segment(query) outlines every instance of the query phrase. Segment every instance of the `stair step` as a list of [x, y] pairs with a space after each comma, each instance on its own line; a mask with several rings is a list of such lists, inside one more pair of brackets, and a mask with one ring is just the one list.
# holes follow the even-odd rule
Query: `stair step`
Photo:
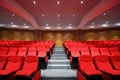
[[63, 60], [68, 58], [66, 57], [51, 57], [51, 59]]
[[44, 70], [41, 70], [41, 76], [44, 77], [50, 77], [48, 78], [52, 77], [51, 78], [53, 77], [58, 78], [56, 77], [61, 78], [59, 77], [64, 78], [70, 78], [74, 77], [75, 79], [76, 75], [76, 70], [66, 69], [48, 69]]
[[71, 66], [68, 64], [48, 64], [47, 67], [47, 69], [71, 69]]
[[76, 77], [65, 78], [63, 77], [41, 77], [42, 80], [76, 80]]
[[65, 52], [63, 51], [53, 51], [53, 54], [65, 54]]

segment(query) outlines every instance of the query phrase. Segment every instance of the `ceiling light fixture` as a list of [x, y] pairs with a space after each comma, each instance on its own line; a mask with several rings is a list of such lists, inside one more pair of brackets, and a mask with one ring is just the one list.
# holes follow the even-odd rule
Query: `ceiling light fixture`
[[68, 25], [71, 26], [71, 24]]
[[24, 26], [24, 28], [31, 28], [28, 26]]
[[85, 2], [83, 0], [79, 3], [83, 4]]
[[42, 14], [42, 18], [43, 17], [46, 15]]
[[47, 27], [50, 25], [46, 24], [46, 28]]
[[119, 26], [120, 26], [120, 23], [117, 23], [114, 25]]
[[0, 24], [0, 26], [5, 26], [5, 24]]
[[60, 14], [58, 14], [57, 17], [60, 17]]
[[12, 15], [13, 16], [15, 16], [14, 12]]
[[11, 22], [12, 25], [15, 23]]
[[36, 4], [36, 1], [34, 0], [33, 3], [34, 4]]
[[73, 18], [75, 15], [76, 14], [73, 14]]
[[61, 29], [61, 27], [57, 27], [57, 29]]
[[25, 22], [24, 25], [25, 26], [26, 26]]
[[109, 24], [103, 24], [100, 26], [105, 27], [109, 26], [107, 25]]
[[48, 26], [46, 27], [44, 28], [46, 29], [50, 29], [52, 28]]
[[57, 24], [57, 26], [60, 26], [60, 24]]
[[14, 28], [19, 26], [15, 25], [11, 25], [11, 27], [15, 27]]
[[107, 24], [108, 24], [108, 21], [104, 22]]
[[60, 3], [60, 1], [57, 1], [58, 6]]
[[106, 14], [107, 13], [103, 13], [104, 17]]
[[89, 28], [93, 28], [96, 27], [92, 25], [90, 26], [89, 27]]
[[72, 29], [72, 27], [70, 26], [68, 26], [67, 29]]
[[94, 22], [91, 24], [94, 25]]

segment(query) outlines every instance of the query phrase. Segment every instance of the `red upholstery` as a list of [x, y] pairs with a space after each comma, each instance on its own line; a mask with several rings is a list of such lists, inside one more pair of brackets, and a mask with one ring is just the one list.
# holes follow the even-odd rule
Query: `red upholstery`
[[87, 48], [81, 48], [80, 52], [81, 50], [81, 55], [90, 55], [89, 49]]
[[112, 77], [117, 78], [119, 78], [120, 80], [120, 70], [113, 70], [112, 66], [109, 61], [109, 57], [105, 55], [100, 55], [102, 56], [96, 56], [95, 55], [94, 60], [96, 64], [96, 67], [100, 70], [105, 74], [107, 75], [113, 80]]
[[101, 55], [110, 55], [109, 50], [108, 52], [108, 48], [99, 48], [100, 50]]
[[[79, 67], [81, 72], [84, 76], [91, 77], [92, 80], [96, 79], [92, 77], [95, 77], [99, 79], [96, 80], [101, 80], [102, 78], [102, 73], [100, 71], [96, 70], [96, 69], [93, 62], [92, 57], [91, 55], [81, 55], [79, 58]], [[80, 72], [79, 74], [76, 76], [79, 76]], [[98, 76], [99, 76], [100, 77], [98, 77]], [[86, 77], [86, 79], [87, 79], [87, 78]]]
[[113, 47], [109, 48], [109, 50], [112, 56], [113, 55], [119, 55], [120, 53], [118, 47]]
[[15, 72], [21, 68], [23, 60], [23, 57], [21, 56], [8, 56], [8, 61], [6, 66], [4, 70], [0, 70], [0, 75], [8, 75]]
[[91, 54], [93, 56], [100, 55], [99, 50], [98, 48], [90, 48]]
[[8, 54], [8, 48], [6, 47], [0, 47], [0, 55], [4, 55], [3, 56]]
[[116, 70], [120, 70], [120, 55], [114, 55], [112, 56], [111, 57], [111, 61], [113, 65]]
[[30, 47], [28, 50], [28, 54], [26, 55], [31, 55], [36, 56], [37, 51], [35, 47]]
[[0, 70], [3, 69], [4, 69], [7, 59], [5, 56], [0, 56]]
[[18, 55], [22, 56], [26, 56], [27, 52], [27, 48], [25, 47], [21, 48], [19, 48]]
[[9, 49], [8, 55], [17, 55], [18, 49], [19, 48], [11, 47]]
[[[25, 59], [24, 64], [22, 70], [20, 70], [15, 74], [16, 80], [19, 78], [23, 79], [21, 78], [25, 77], [29, 77], [27, 78], [31, 77], [32, 78], [31, 74], [32, 76], [34, 74], [35, 75], [39, 72], [38, 71], [38, 57], [36, 56], [26, 56]], [[36, 79], [39, 80], [41, 78]], [[36, 72], [37, 70], [37, 73]], [[35, 73], [36, 73], [36, 74], [35, 74]]]

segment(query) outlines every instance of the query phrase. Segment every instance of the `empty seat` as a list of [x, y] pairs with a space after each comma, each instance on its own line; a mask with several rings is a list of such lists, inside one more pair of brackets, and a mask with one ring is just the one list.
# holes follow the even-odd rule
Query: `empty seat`
[[101, 55], [110, 55], [109, 50], [108, 52], [108, 48], [104, 48], [106, 47], [102, 48], [99, 48]]
[[6, 47], [0, 47], [0, 55], [4, 55], [3, 56], [8, 54], [8, 48]]
[[23, 48], [19, 48], [18, 53], [19, 56], [26, 56], [27, 52], [27, 48], [25, 47], [21, 47]]
[[35, 47], [30, 47], [28, 50], [28, 54], [26, 55], [31, 55], [36, 56], [37, 52], [37, 51]]
[[4, 68], [6, 64], [7, 60], [6, 56], [0, 56], [0, 70], [4, 69]]
[[113, 55], [120, 55], [119, 48], [117, 47], [113, 47], [109, 48], [109, 50], [112, 56]]
[[20, 69], [21, 69], [22, 64], [23, 60], [23, 57], [21, 56], [8, 56], [8, 61], [6, 65], [4, 70], [0, 70], [0, 80], [8, 80], [8, 79], [12, 74], [13, 76], [13, 72], [14, 73]]
[[97, 48], [90, 48], [91, 55], [93, 56], [100, 55], [99, 49]]
[[113, 66], [116, 70], [120, 70], [120, 55], [115, 55], [111, 56], [111, 61], [113, 65]]
[[97, 68], [105, 74], [103, 75], [108, 77], [107, 78], [107, 79], [105, 78], [107, 77], [104, 77], [104, 80], [106, 80], [110, 80], [108, 79], [113, 80], [120, 80], [120, 70], [114, 70], [111, 64], [110, 65], [109, 57], [105, 55], [98, 55], [100, 56], [95, 56], [94, 59], [95, 63]]
[[90, 55], [89, 49], [87, 48], [81, 48], [80, 51], [81, 55]]
[[92, 59], [92, 56], [90, 55], [81, 55], [79, 58], [79, 69], [81, 70], [77, 71], [78, 80], [79, 80], [83, 79], [80, 77], [83, 75], [85, 79], [86, 80], [102, 80], [102, 73], [98, 70], [96, 69]]
[[18, 49], [19, 48], [14, 47], [10, 47], [9, 50], [8, 55], [17, 55]]
[[37, 56], [26, 56], [24, 62], [23, 68], [16, 73], [15, 75], [15, 79], [18, 80], [40, 80], [40, 71], [38, 69], [38, 63], [39, 61]]

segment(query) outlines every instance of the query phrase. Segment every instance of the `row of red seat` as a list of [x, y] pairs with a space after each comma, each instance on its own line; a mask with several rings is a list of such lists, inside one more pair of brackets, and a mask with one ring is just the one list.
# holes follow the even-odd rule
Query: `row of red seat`
[[[89, 46], [88, 48], [88, 44], [86, 47], [86, 43], [89, 43], [87, 42], [89, 41], [84, 42], [86, 41], [82, 42], [84, 41], [79, 42], [81, 41], [78, 42], [76, 41], [77, 42], [73, 41], [74, 42], [70, 41], [65, 42], [67, 41], [64, 42], [64, 47], [66, 54], [70, 60], [70, 61], [72, 65], [73, 66], [77, 67], [78, 65], [78, 57], [81, 55], [90, 55], [94, 56], [99, 55], [110, 55], [108, 56], [113, 55], [120, 55], [120, 43], [119, 45], [115, 47], [116, 46], [112, 47], [105, 47], [104, 45], [104, 47], [90, 46], [92, 47]], [[120, 40], [117, 40], [117, 42], [119, 42]], [[103, 42], [104, 41], [100, 41], [99, 42]], [[113, 40], [111, 40], [114, 41], [115, 43], [116, 39], [115, 41]], [[95, 42], [94, 41], [91, 41], [91, 42]], [[97, 40], [96, 44], [98, 42], [98, 41]], [[90, 40], [89, 42], [90, 44]], [[109, 40], [108, 42], [110, 42]], [[107, 43], [107, 40], [106, 41]]]
[[79, 64], [79, 69], [77, 71], [77, 80], [120, 80], [120, 55], [114, 55], [110, 56], [104, 55], [100, 55], [92, 57], [91, 55], [81, 55], [79, 58], [78, 62]]
[[0, 80], [40, 80], [40, 74], [41, 74], [39, 69], [38, 68], [38, 64], [39, 60], [37, 56], [25, 56], [27, 57], [19, 56], [7, 56], [9, 57], [4, 56], [0, 56]]
[[[8, 44], [9, 46], [4, 45], [0, 46], [0, 56], [12, 56], [10, 55], [14, 56], [12, 55], [25, 56], [29, 55], [32, 56], [30, 55], [34, 56], [38, 56], [39, 57], [39, 61], [41, 65], [40, 64], [40, 68], [46, 68], [48, 61], [49, 58], [50, 60], [50, 57], [53, 51], [55, 43], [52, 41], [13, 41], [14, 40], [10, 41], [0, 40], [0, 42], [8, 42]], [[19, 46], [16, 46], [16, 42], [19, 43], [17, 45]], [[12, 46], [10, 43], [12, 42]], [[21, 45], [22, 43], [22, 47]], [[42, 66], [44, 67], [41, 67]]]

